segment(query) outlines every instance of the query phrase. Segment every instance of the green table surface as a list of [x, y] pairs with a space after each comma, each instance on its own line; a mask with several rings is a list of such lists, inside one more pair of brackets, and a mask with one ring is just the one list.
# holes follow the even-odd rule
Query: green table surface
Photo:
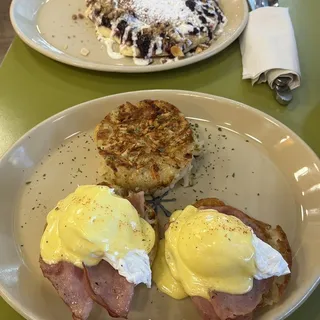
[[[15, 39], [0, 69], [0, 156], [20, 137], [38, 123], [50, 116], [64, 109], [84, 101], [116, 93], [146, 89], [183, 89], [209, 93], [240, 101], [263, 111], [281, 121], [303, 138], [316, 153], [320, 155], [320, 32], [318, 21], [320, 9], [320, 0], [303, 1], [299, 0], [283, 0], [280, 5], [289, 7], [295, 30], [300, 60], [302, 75], [302, 86], [294, 92], [294, 99], [289, 107], [282, 107], [275, 102], [271, 91], [266, 84], [252, 87], [250, 82], [241, 80], [242, 67], [238, 41], [233, 44], [221, 53], [207, 60], [191, 66], [165, 72], [149, 74], [122, 74], [94, 72], [75, 68], [53, 61], [26, 46], [20, 39]], [[289, 319], [294, 320], [301, 319], [320, 320], [320, 287], [318, 287], [311, 296]], [[17, 320], [22, 318], [0, 298], [0, 319]]]

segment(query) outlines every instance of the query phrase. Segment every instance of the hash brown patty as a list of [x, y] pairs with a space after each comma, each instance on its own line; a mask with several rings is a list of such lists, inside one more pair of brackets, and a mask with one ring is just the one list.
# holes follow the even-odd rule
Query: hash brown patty
[[105, 183], [111, 187], [115, 188], [118, 193], [125, 194], [131, 191], [136, 192], [143, 191], [147, 194], [159, 195], [171, 188], [182, 178], [191, 171], [195, 145], [192, 130], [189, 123], [179, 109], [167, 102], [159, 100], [143, 100], [135, 104], [127, 102], [109, 113], [98, 125], [95, 132], [95, 139], [99, 153], [102, 158], [102, 176]]

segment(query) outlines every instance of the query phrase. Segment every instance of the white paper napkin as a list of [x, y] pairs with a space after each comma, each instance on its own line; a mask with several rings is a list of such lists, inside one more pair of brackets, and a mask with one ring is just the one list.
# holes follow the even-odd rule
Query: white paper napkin
[[250, 12], [248, 24], [244, 32], [240, 38], [240, 44], [242, 57], [243, 71], [243, 79], [252, 79], [252, 84], [264, 82], [268, 81], [269, 87], [274, 88], [273, 82], [279, 76], [286, 76], [291, 78], [289, 85], [290, 89], [294, 89], [300, 86], [301, 77], [296, 43], [292, 23], [290, 17], [288, 8], [265, 7], [254, 10]]

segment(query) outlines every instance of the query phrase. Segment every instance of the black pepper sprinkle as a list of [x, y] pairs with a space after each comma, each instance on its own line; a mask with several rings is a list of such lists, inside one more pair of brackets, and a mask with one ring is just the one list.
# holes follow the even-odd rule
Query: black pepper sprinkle
[[246, 140], [246, 142], [249, 142], [249, 140]]
[[235, 177], [235, 173], [233, 173], [232, 175], [233, 179]]
[[23, 247], [23, 244], [21, 244], [20, 247]]
[[222, 131], [222, 128], [220, 127], [217, 128], [219, 129], [217, 130]]
[[260, 196], [259, 192], [258, 194], [257, 192], [257, 196]]
[[31, 184], [31, 181], [28, 181], [24, 184], [28, 185]]

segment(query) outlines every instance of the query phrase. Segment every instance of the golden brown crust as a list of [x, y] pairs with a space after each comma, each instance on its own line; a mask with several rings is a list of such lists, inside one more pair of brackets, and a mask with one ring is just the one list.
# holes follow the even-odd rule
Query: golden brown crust
[[167, 102], [158, 100], [144, 100], [134, 104], [127, 102], [108, 114], [96, 128], [95, 137], [99, 153], [103, 159], [105, 169], [103, 176], [106, 182], [112, 186], [134, 191], [143, 191], [152, 193], [156, 190], [169, 186], [185, 168], [191, 166], [194, 148], [193, 134], [190, 125], [178, 108]]
[[101, 123], [97, 126], [96, 139], [100, 155], [103, 156], [107, 164], [116, 168], [118, 165], [135, 168], [139, 168], [143, 166], [157, 164], [158, 157], [165, 158], [171, 162], [173, 166], [185, 166], [185, 162], [189, 162], [192, 157], [192, 147], [190, 151], [190, 144], [193, 144], [193, 140], [192, 131], [188, 122], [176, 107], [164, 101], [154, 100], [144, 100], [135, 105], [128, 102], [122, 105], [107, 115]]
[[202, 207], [211, 207], [224, 206], [225, 204], [224, 202], [216, 198], [204, 198], [206, 199], [201, 199], [197, 201], [192, 205], [197, 208]]
[[[269, 244], [278, 251], [279, 251], [288, 264], [290, 270], [292, 270], [292, 252], [286, 234], [280, 226], [276, 226], [276, 228], [270, 231], [270, 240]], [[264, 295], [263, 300], [261, 306], [271, 305], [277, 303], [281, 297], [284, 293], [288, 285], [291, 278], [291, 274], [279, 277], [275, 277], [274, 280], [272, 289], [267, 293], [269, 294]]]

